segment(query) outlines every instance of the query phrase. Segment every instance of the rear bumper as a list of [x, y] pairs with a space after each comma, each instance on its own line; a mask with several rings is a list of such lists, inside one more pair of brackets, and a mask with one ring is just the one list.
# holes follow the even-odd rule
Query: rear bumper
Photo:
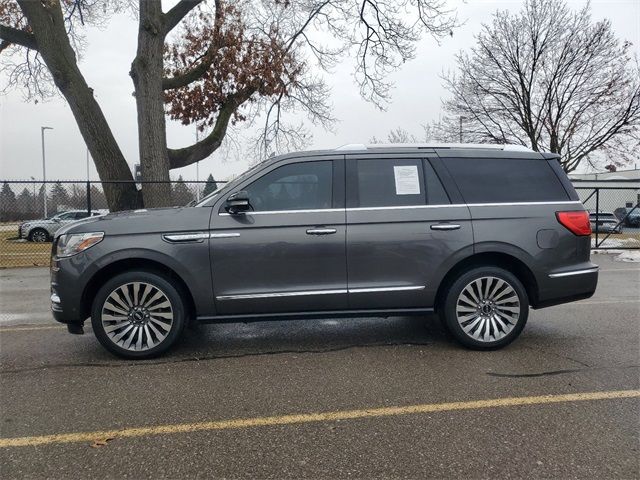
[[542, 308], [592, 297], [596, 289], [598, 280], [598, 266], [594, 264], [589, 263], [579, 267], [575, 266], [570, 269], [566, 269], [550, 272], [547, 276], [541, 283], [538, 293], [538, 298], [534, 308]]

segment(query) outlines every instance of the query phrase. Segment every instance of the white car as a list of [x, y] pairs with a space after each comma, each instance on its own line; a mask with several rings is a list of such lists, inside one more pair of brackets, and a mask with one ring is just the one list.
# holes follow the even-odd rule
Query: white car
[[18, 230], [18, 237], [27, 239], [29, 241], [40, 243], [50, 241], [57, 230], [63, 226], [72, 222], [86, 218], [90, 216], [99, 216], [108, 213], [101, 210], [95, 210], [90, 213], [85, 210], [75, 210], [73, 211], [67, 211], [58, 213], [46, 219], [41, 219], [26, 221], [19, 225]]

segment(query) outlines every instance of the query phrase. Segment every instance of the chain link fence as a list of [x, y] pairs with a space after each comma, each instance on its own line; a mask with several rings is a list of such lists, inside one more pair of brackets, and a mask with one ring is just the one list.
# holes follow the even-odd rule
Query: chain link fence
[[619, 187], [609, 186], [607, 187], [576, 187], [577, 192], [585, 208], [589, 211], [592, 229], [592, 248], [603, 249], [640, 249], [640, 187]]

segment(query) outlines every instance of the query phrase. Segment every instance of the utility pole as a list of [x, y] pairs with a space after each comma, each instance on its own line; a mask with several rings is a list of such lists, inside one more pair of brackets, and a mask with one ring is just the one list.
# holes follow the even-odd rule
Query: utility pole
[[463, 126], [462, 128], [463, 120], [464, 116], [460, 116], [459, 119], [459, 143], [463, 144]]
[[47, 218], [47, 199], [46, 176], [46, 168], [45, 147], [45, 136], [44, 134], [45, 130], [51, 130], [54, 128], [45, 126], [41, 126], [41, 134], [42, 156], [43, 182], [44, 218]]

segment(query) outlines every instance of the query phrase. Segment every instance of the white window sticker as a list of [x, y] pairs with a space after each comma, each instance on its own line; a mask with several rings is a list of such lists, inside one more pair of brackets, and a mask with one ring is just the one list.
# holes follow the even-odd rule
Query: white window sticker
[[399, 195], [413, 195], [420, 194], [420, 185], [417, 166], [412, 165], [410, 166], [394, 166], [394, 171], [396, 194]]

